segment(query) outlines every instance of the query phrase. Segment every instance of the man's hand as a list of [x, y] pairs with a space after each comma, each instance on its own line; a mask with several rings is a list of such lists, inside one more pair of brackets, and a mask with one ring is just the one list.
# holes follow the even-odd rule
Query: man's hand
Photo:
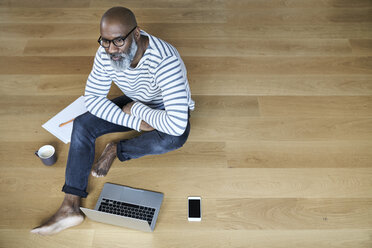
[[135, 102], [133, 101], [125, 105], [122, 109], [125, 113], [131, 115], [131, 109], [133, 105]]
[[[154, 130], [154, 128], [144, 121], [142, 120], [140, 124], [140, 130], [145, 131], [150, 131]], [[122, 109], [125, 113], [131, 115], [131, 109], [133, 105], [135, 102], [133, 101], [125, 105]]]
[[145, 131], [151, 131], [155, 129], [149, 125], [149, 124], [142, 120], [140, 126], [140, 130]]

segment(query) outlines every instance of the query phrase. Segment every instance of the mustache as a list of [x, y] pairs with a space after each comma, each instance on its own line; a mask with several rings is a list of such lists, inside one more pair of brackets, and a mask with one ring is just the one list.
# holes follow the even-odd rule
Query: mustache
[[127, 57], [127, 54], [123, 53], [112, 53], [110, 54], [109, 54], [111, 58], [114, 57], [118, 57], [123, 58]]

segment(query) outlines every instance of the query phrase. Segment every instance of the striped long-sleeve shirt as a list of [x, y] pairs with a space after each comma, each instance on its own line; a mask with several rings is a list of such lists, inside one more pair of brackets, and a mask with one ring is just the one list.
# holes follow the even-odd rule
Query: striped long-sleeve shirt
[[[147, 33], [141, 30], [141, 34], [149, 37], [149, 44], [143, 56], [135, 68], [129, 68], [121, 72], [116, 72], [112, 67], [110, 63], [110, 57], [105, 51], [103, 47], [99, 47], [96, 54], [92, 70], [88, 78], [85, 90], [85, 103], [88, 111], [98, 117], [110, 122], [140, 131], [140, 124], [142, 119], [157, 130], [171, 135], [178, 136], [182, 134], [187, 126], [188, 118], [188, 110], [194, 110], [194, 101], [192, 100], [185, 66], [179, 54], [175, 48], [166, 42]], [[126, 96], [135, 101], [131, 109], [131, 115], [126, 114], [116, 105], [107, 98], [112, 82], [116, 84]]]

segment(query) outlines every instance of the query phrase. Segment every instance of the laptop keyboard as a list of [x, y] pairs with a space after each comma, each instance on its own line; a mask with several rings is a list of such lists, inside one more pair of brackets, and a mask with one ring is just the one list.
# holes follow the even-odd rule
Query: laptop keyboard
[[155, 209], [153, 208], [136, 205], [123, 202], [116, 201], [103, 198], [99, 207], [98, 211], [109, 213], [122, 216], [138, 219], [147, 221], [148, 222], [150, 226], [155, 212]]

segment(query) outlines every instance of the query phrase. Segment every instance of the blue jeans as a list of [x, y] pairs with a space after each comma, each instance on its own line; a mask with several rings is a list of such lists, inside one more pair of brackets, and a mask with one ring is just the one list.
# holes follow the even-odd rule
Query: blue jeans
[[[114, 124], [94, 116], [90, 112], [86, 112], [75, 119], [73, 123], [73, 128], [65, 175], [65, 183], [62, 189], [63, 192], [75, 195], [85, 198], [88, 194], [86, 190], [88, 184], [88, 180], [94, 160], [95, 154], [95, 142], [96, 138], [102, 135], [115, 132], [125, 132], [134, 130], [127, 127]], [[120, 161], [126, 161], [132, 159], [139, 158], [146, 155], [162, 154], [179, 148], [183, 146], [187, 139], [190, 131], [190, 121], [185, 131], [181, 136], [174, 136], [155, 130], [148, 132], [144, 132], [141, 136], [126, 140], [121, 140], [117, 145], [117, 156]], [[131, 99], [123, 95], [111, 101], [121, 108], [131, 101]]]

